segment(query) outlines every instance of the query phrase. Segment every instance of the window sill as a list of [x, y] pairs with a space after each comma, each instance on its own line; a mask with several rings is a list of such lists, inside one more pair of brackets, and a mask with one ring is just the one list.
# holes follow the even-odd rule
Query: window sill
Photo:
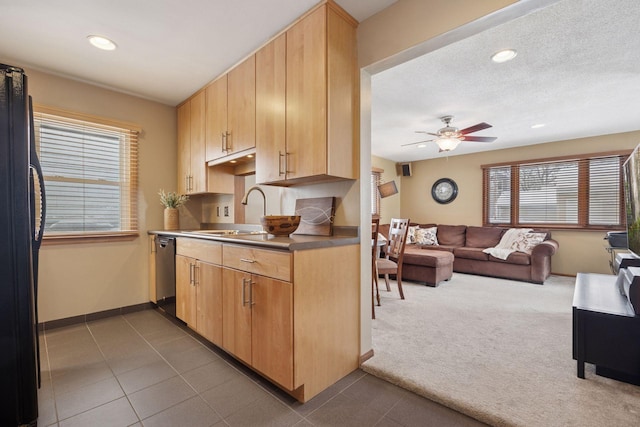
[[50, 245], [71, 244], [90, 243], [118, 242], [125, 241], [132, 241], [139, 237], [139, 232], [123, 232], [121, 233], [99, 233], [52, 235], [45, 235], [43, 238], [43, 245], [47, 246]]

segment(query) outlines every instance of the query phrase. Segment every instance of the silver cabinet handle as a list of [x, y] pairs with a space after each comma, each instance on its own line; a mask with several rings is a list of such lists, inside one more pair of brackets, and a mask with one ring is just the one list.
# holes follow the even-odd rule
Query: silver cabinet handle
[[189, 192], [189, 175], [187, 175], [189, 174], [185, 175], [185, 191]]
[[284, 171], [283, 171], [282, 167], [283, 159], [284, 156], [285, 160], [286, 163], [286, 154], [284, 154], [280, 151], [279, 150], [279, 155], [278, 162], [279, 162], [278, 166], [279, 176], [284, 175], [286, 175], [286, 166]]
[[249, 305], [251, 306], [255, 304], [255, 303], [253, 300], [253, 287], [254, 283], [250, 278], [248, 283], [249, 287]]
[[252, 259], [241, 258], [240, 260], [241, 262], [252, 263], [256, 263], [256, 261]]
[[289, 163], [289, 157], [291, 154], [292, 153], [285, 152], [285, 167], [284, 172], [285, 170], [285, 176], [293, 172], [288, 168]]
[[189, 284], [195, 285], [194, 284], [194, 266], [191, 262], [189, 265]]
[[223, 132], [221, 134], [221, 150], [222, 152], [226, 152], [226, 140], [225, 142], [226, 137], [226, 133], [224, 132]]
[[246, 304], [247, 303], [246, 298], [246, 284], [247, 280], [246, 278], [242, 278], [242, 306], [244, 307]]
[[199, 281], [200, 268], [198, 265], [194, 264], [194, 286], [199, 285], [200, 282]]

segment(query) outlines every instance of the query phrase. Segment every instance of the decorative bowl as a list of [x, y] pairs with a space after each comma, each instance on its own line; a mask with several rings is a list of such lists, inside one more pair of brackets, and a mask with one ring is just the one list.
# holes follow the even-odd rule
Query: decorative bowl
[[276, 236], [287, 236], [294, 232], [298, 227], [301, 220], [301, 216], [286, 216], [272, 215], [270, 216], [263, 216], [260, 220], [264, 231]]

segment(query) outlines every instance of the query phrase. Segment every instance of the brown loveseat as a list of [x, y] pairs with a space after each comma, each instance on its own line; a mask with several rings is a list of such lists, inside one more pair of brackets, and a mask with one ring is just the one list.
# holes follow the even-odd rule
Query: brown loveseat
[[[518, 251], [512, 253], [504, 260], [482, 251], [497, 246], [508, 229], [500, 227], [485, 227], [458, 225], [425, 224], [411, 224], [419, 229], [432, 229], [436, 226], [437, 245], [428, 245], [417, 243], [410, 243], [411, 239], [407, 240], [403, 262], [402, 279], [423, 282], [436, 287], [441, 281], [451, 279], [451, 271], [503, 278], [542, 284], [551, 272], [551, 259], [560, 245], [552, 239], [548, 231], [534, 230], [544, 241], [534, 245], [529, 253]], [[380, 234], [387, 236], [388, 224], [380, 225]]]

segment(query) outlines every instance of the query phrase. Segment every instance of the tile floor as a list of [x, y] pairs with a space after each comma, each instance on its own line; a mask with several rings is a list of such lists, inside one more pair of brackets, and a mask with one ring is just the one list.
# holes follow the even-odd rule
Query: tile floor
[[172, 321], [156, 310], [144, 310], [137, 312], [50, 330], [41, 334], [42, 387], [39, 392], [39, 426], [137, 426], [301, 426], [481, 426], [479, 422], [358, 370], [349, 375], [305, 404], [300, 404], [216, 348], [200, 340], [187, 328]]

